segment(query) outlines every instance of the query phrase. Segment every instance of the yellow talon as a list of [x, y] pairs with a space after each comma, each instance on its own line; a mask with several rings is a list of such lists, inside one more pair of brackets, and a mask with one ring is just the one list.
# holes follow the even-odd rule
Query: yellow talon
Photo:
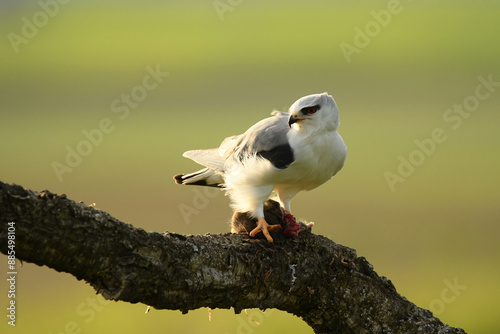
[[264, 218], [259, 218], [257, 223], [257, 227], [252, 230], [249, 234], [252, 238], [253, 237], [260, 232], [262, 232], [268, 241], [272, 243], [273, 239], [268, 231], [280, 228], [282, 227], [278, 225], [270, 225], [266, 222]]

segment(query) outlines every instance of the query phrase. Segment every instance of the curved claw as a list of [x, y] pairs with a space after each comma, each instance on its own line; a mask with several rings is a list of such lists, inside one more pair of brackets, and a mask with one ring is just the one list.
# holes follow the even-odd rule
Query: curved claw
[[257, 227], [252, 230], [249, 234], [252, 238], [253, 237], [260, 232], [262, 232], [268, 241], [272, 243], [273, 239], [270, 234], [269, 231], [280, 228], [282, 227], [279, 225], [270, 225], [266, 222], [264, 218], [259, 218], [257, 223]]

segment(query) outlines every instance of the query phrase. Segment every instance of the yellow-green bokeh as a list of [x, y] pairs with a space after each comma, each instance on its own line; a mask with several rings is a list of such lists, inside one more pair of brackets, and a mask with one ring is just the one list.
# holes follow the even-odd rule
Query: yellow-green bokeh
[[[224, 137], [242, 132], [275, 109], [284, 110], [300, 96], [326, 91], [333, 95], [340, 107], [341, 132], [348, 147], [347, 164], [334, 180], [311, 192], [299, 194], [292, 203], [295, 215], [316, 222], [314, 232], [356, 249], [359, 255], [367, 257], [379, 274], [389, 277], [400, 293], [421, 307], [445, 306], [438, 315], [444, 322], [472, 333], [491, 333], [500, 331], [495, 312], [498, 308], [500, 195], [499, 116], [500, 86], [496, 88], [456, 126], [443, 118], [448, 109], [474, 95], [482, 77], [500, 81], [500, 3], [496, 1], [210, 1], [73, 1], [55, 6], [55, 0], [41, 1], [54, 11], [27, 42], [12, 46], [12, 33], [22, 37], [25, 22], [44, 11], [39, 2], [5, 1], [0, 16], [0, 139], [0, 180], [39, 190], [48, 189], [105, 210], [117, 218], [148, 230], [196, 234], [226, 232], [230, 215], [227, 198], [220, 193], [186, 220], [179, 208], [184, 205], [196, 207], [194, 189], [174, 185], [171, 175], [194, 170], [199, 166], [180, 156], [187, 149], [216, 147]], [[18, 322], [15, 330], [25, 333], [60, 333], [76, 327], [81, 333], [134, 332], [236, 333], [313, 332], [299, 319], [276, 310], [262, 314], [249, 310], [249, 316], [261, 322], [260, 326], [228, 310], [212, 310], [212, 321], [208, 321], [208, 310], [198, 310], [183, 316], [177, 311], [154, 310], [145, 316], [145, 306], [123, 303], [93, 304], [94, 290], [68, 275], [26, 263], [18, 275]], [[74, 149], [86, 139], [82, 130], [93, 131], [107, 117], [114, 126], [81, 162], [59, 180], [53, 169], [53, 162], [65, 163], [68, 147]], [[407, 159], [419, 149], [415, 141], [428, 140], [435, 129], [442, 129], [446, 140], [436, 145], [407, 178], [390, 189], [384, 174], [397, 172], [401, 157]], [[170, 74], [122, 119], [111, 104], [142, 84], [149, 68], [158, 68]], [[342, 42], [356, 46], [357, 30], [374, 29], [369, 32], [369, 43], [347, 60], [340, 47]], [[374, 18], [396, 3], [398, 10], [383, 25]], [[467, 286], [457, 296], [445, 291], [449, 282]], [[219, 16], [213, 4], [226, 3], [231, 9]], [[7, 291], [5, 280], [0, 286], [0, 295]]]

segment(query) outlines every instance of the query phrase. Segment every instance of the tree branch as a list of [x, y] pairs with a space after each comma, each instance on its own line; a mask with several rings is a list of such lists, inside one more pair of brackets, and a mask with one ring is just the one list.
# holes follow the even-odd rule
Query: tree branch
[[310, 325], [316, 333], [466, 333], [462, 330], [445, 325], [429, 311], [419, 308], [398, 294], [393, 285], [387, 278], [378, 276], [364, 257], [357, 257], [355, 250], [337, 244], [324, 237], [303, 231], [298, 239], [279, 239], [272, 243], [238, 234], [187, 236], [171, 233], [146, 232], [129, 224], [121, 222], [104, 212], [46, 191], [39, 193], [14, 185], [0, 183], [0, 241], [2, 253], [7, 254], [8, 222], [15, 222], [16, 258], [72, 274], [79, 280], [84, 280], [107, 299], [146, 304], [159, 309], [176, 309], [184, 313], [201, 307], [220, 308], [234, 308], [236, 314], [247, 308], [276, 308], [300, 317]]

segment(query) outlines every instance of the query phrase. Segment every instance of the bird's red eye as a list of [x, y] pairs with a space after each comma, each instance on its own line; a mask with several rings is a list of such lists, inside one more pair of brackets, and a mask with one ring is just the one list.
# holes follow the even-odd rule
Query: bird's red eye
[[317, 108], [315, 107], [308, 107], [306, 110], [307, 114], [314, 114], [317, 110]]
[[308, 106], [301, 109], [301, 113], [304, 115], [311, 115], [315, 113], [320, 109], [320, 105], [311, 105], [313, 106]]

